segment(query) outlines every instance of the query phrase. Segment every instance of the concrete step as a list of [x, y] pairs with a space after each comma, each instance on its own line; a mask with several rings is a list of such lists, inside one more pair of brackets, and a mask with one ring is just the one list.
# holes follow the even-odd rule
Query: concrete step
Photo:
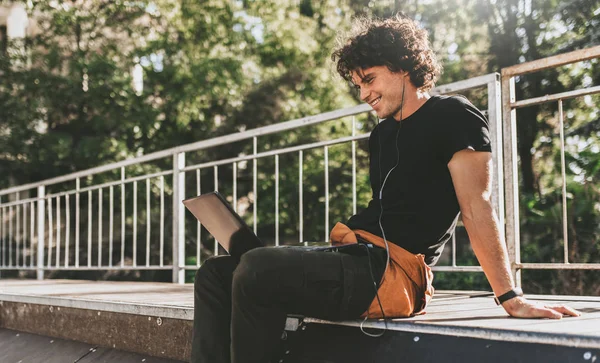
[[[54, 305], [49, 300], [49, 305], [18, 302], [0, 301], [0, 328], [8, 329], [36, 334], [48, 337], [80, 342], [92, 346], [105, 347], [109, 349], [120, 350], [154, 357], [184, 361], [189, 361], [191, 344], [192, 321], [174, 318], [150, 316], [146, 315], [67, 307]], [[7, 362], [0, 359], [2, 363]]]

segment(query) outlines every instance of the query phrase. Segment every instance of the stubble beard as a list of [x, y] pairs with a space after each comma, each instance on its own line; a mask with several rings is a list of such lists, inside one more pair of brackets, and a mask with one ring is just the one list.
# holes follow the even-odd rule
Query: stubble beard
[[[403, 103], [401, 102], [398, 106], [391, 111], [384, 117], [381, 118], [387, 118], [391, 117], [394, 118], [395, 121], [401, 121], [400, 117], [401, 111], [403, 107]], [[396, 118], [396, 115], [398, 115], [398, 118]]]

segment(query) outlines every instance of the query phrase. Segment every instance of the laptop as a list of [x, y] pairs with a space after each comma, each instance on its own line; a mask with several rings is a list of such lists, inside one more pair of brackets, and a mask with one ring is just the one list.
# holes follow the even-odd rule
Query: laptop
[[[221, 194], [215, 191], [191, 198], [183, 200], [183, 204], [210, 233], [214, 236], [217, 241], [230, 255], [239, 260], [242, 254], [254, 248], [266, 246], [254, 233], [243, 220], [234, 210]], [[313, 250], [333, 252], [341, 249], [343, 247], [327, 245], [325, 247], [321, 242], [320, 245], [303, 246], [276, 246], [282, 248], [295, 248], [313, 251]]]
[[222, 247], [231, 255], [239, 259], [243, 253], [255, 248], [266, 246], [253, 232], [242, 219], [233, 209], [221, 194], [215, 191], [191, 198], [182, 201], [184, 205], [196, 218], [215, 238]]

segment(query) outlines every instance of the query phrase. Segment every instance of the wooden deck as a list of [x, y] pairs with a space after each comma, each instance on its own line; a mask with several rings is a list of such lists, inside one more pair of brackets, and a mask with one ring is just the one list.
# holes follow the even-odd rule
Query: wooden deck
[[[427, 314], [413, 318], [389, 320], [388, 325], [389, 330], [469, 337], [496, 340], [540, 343], [575, 347], [600, 348], [600, 297], [553, 296], [527, 295], [530, 299], [546, 304], [567, 304], [583, 313], [581, 317], [566, 317], [560, 320], [540, 319], [517, 319], [509, 317], [502, 308], [497, 307], [489, 294], [469, 291], [438, 291], [427, 309]], [[76, 280], [0, 280], [0, 301], [48, 305], [58, 307], [64, 307], [188, 320], [193, 320], [193, 286], [164, 283], [81, 281]], [[359, 321], [328, 322], [306, 317], [305, 322], [358, 326]], [[366, 327], [381, 328], [385, 326], [383, 321], [374, 320], [366, 323]]]
[[[285, 329], [289, 338], [282, 342], [276, 361], [305, 362], [323, 361], [342, 362], [378, 361], [384, 363], [396, 362], [394, 357], [401, 352], [411, 361], [420, 362], [444, 360], [453, 355], [452, 361], [473, 362], [520, 362], [541, 361], [562, 363], [566, 362], [595, 361], [600, 355], [600, 297], [549, 296], [531, 295], [526, 297], [545, 304], [567, 304], [584, 313], [581, 317], [566, 317], [560, 320], [511, 318], [494, 303], [490, 293], [470, 291], [437, 291], [425, 315], [412, 318], [387, 320], [388, 333], [378, 339], [365, 337], [358, 328], [362, 321], [354, 320], [334, 322], [305, 317], [288, 317]], [[164, 359], [188, 361], [191, 350], [191, 332], [193, 316], [193, 286], [162, 283], [86, 281], [70, 280], [0, 280], [0, 329], [7, 329], [74, 341]], [[385, 322], [381, 320], [368, 320], [363, 328], [385, 328]], [[440, 348], [433, 351], [426, 348], [432, 344]]]

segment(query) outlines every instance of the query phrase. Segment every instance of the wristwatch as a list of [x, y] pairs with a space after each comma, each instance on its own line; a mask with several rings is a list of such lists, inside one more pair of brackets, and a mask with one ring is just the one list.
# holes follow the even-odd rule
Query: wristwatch
[[515, 297], [519, 296], [523, 296], [523, 292], [521, 288], [517, 287], [499, 296], [494, 298], [494, 300], [498, 306], [505, 302]]

